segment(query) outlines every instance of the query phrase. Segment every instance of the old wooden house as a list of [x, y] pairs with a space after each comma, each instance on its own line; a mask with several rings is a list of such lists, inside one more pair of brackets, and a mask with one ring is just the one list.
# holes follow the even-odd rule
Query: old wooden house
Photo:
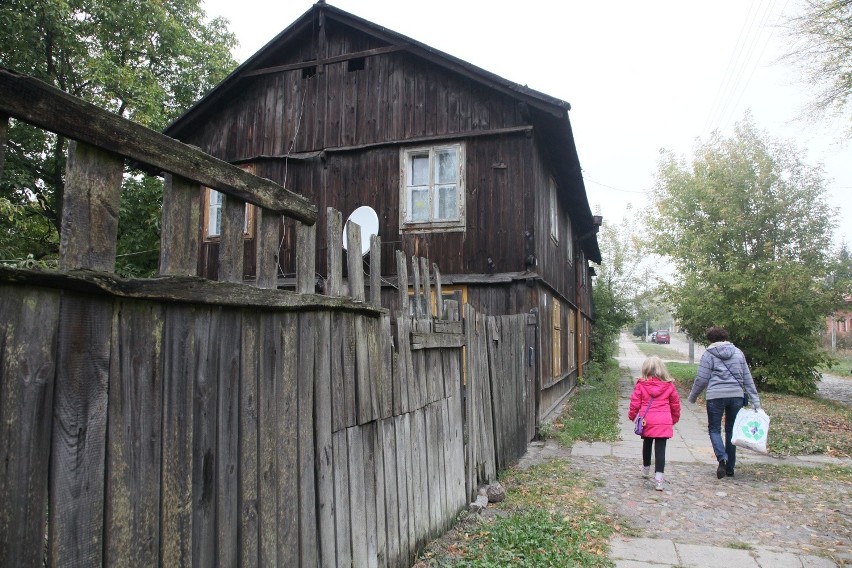
[[[588, 359], [592, 317], [589, 261], [601, 262], [596, 235], [601, 219], [592, 215], [587, 199], [566, 102], [509, 81], [445, 53], [320, 1], [257, 52], [166, 130], [166, 134], [301, 193], [323, 210], [331, 206], [346, 214], [364, 205], [376, 210], [382, 245], [383, 305], [397, 309], [395, 248], [440, 264], [443, 293], [490, 315], [529, 313], [533, 329], [522, 352], [533, 387], [530, 403], [536, 422], [570, 392]], [[215, 191], [205, 190], [198, 273], [211, 276], [216, 274], [221, 197]], [[292, 227], [281, 223], [280, 285], [286, 286], [295, 271]], [[253, 212], [248, 209], [245, 220], [245, 278], [253, 278]], [[317, 252], [318, 286], [322, 286], [326, 248], [340, 243], [321, 243]], [[325, 234], [324, 215], [320, 215], [317, 235]]]

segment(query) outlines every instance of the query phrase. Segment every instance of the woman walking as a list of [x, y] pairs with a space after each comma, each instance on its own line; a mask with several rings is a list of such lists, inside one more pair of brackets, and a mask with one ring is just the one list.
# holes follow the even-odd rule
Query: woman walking
[[[706, 339], [710, 343], [700, 360], [697, 376], [688, 398], [691, 403], [695, 403], [699, 394], [706, 389], [705, 394], [709, 436], [714, 453], [718, 462], [716, 473], [718, 479], [734, 475], [736, 460], [736, 447], [731, 442], [735, 417], [744, 404], [744, 395], [748, 396], [755, 411], [760, 408], [760, 401], [754, 382], [742, 351], [729, 341], [729, 333], [723, 328], [714, 325], [706, 330]], [[725, 419], [725, 439], [721, 434], [721, 423], [723, 415]]]
[[642, 416], [644, 421], [642, 454], [643, 464], [643, 474], [646, 478], [650, 476], [651, 455], [653, 445], [655, 472], [656, 490], [663, 491], [666, 443], [673, 435], [673, 425], [679, 421], [681, 409], [679, 395], [663, 362], [656, 356], [651, 356], [644, 361], [641, 368], [641, 377], [638, 378], [631, 397], [628, 418], [633, 422], [637, 416]]

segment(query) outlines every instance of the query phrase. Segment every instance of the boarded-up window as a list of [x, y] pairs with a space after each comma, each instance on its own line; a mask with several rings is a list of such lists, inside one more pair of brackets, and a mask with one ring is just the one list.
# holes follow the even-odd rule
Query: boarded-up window
[[552, 376], [555, 378], [561, 375], [562, 371], [562, 336], [561, 313], [561, 306], [558, 300], [554, 297], [552, 312]]

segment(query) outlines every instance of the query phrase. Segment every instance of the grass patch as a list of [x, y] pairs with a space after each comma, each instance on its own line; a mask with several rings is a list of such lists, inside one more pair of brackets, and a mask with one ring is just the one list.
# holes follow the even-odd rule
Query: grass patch
[[655, 355], [664, 360], [684, 361], [688, 361], [688, 356], [675, 349], [668, 346], [652, 343], [636, 341], [635, 344], [645, 356], [651, 356]]
[[619, 432], [617, 425], [619, 419], [618, 408], [620, 370], [616, 361], [612, 358], [606, 366], [595, 365], [584, 383], [570, 399], [562, 416], [553, 422], [552, 433], [564, 446], [570, 447], [576, 440], [613, 442], [618, 439]]
[[836, 376], [847, 377], [852, 377], [852, 352], [838, 352], [833, 354], [835, 361], [832, 365], [823, 367], [819, 370]]
[[534, 567], [613, 567], [613, 562], [606, 558], [609, 536], [622, 528], [592, 498], [593, 483], [581, 473], [571, 469], [565, 461], [555, 460], [523, 471], [512, 468], [500, 476], [507, 493], [507, 499], [493, 507], [498, 511], [494, 518], [474, 520], [457, 527], [457, 536], [452, 543], [439, 549], [429, 548], [422, 558], [422, 565], [438, 567], [500, 567], [509, 566]]
[[[835, 457], [852, 457], [852, 409], [836, 402], [817, 398], [809, 398], [784, 394], [759, 392], [762, 406], [771, 419], [768, 441], [770, 453], [777, 456], [784, 455], [799, 455], [822, 454]], [[697, 365], [670, 363], [666, 365], [678, 385], [682, 398], [686, 397], [691, 389], [697, 370]]]

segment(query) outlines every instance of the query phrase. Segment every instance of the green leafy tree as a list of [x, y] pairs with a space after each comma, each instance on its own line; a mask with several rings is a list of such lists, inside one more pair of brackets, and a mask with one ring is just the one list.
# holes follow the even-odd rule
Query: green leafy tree
[[765, 388], [801, 394], [814, 394], [819, 375], [816, 369], [827, 359], [818, 346], [818, 332], [840, 296], [836, 287], [825, 283], [833, 265], [830, 250], [836, 213], [827, 203], [821, 167], [807, 165], [801, 160], [802, 153], [790, 144], [773, 140], [758, 130], [747, 115], [729, 139], [714, 133], [709, 141], [698, 144], [690, 164], [666, 152], [659, 165], [651, 217], [658, 236], [652, 241], [656, 252], [670, 257], [679, 269], [678, 280], [665, 290], [679, 322], [693, 338], [702, 339], [706, 328], [714, 324], [727, 328], [736, 344], [744, 351], [757, 381]]
[[[200, 0], [4, 0], [0, 5], [0, 66], [30, 75], [124, 117], [154, 129], [161, 129], [182, 113], [237, 65], [230, 54], [237, 41], [221, 17], [207, 22]], [[5, 169], [0, 185], [0, 250], [6, 258], [49, 257], [57, 251], [62, 204], [67, 141], [61, 136], [45, 133], [13, 120], [9, 128]], [[121, 220], [137, 226], [120, 228], [119, 254], [128, 254], [126, 264], [141, 260], [138, 270], [152, 271], [151, 259], [135, 253], [158, 247], [156, 225], [151, 223], [151, 208], [160, 203], [156, 180], [143, 182], [129, 175], [123, 189]]]
[[601, 264], [596, 270], [597, 274], [593, 287], [593, 297], [595, 324], [591, 340], [592, 353], [593, 359], [602, 363], [607, 361], [614, 353], [617, 337], [621, 329], [631, 323], [634, 319], [632, 304], [638, 290], [644, 286], [648, 279], [647, 275], [642, 269], [638, 249], [641, 238], [635, 220], [628, 207], [628, 213], [618, 225], [604, 222], [598, 237], [602, 260]]
[[852, 65], [852, 0], [803, 0], [803, 10], [787, 20], [786, 25], [790, 48], [784, 58], [797, 64], [803, 74], [803, 82], [815, 87], [811, 107], [811, 116], [816, 117], [828, 115], [841, 117], [845, 116], [851, 132], [852, 130]]

